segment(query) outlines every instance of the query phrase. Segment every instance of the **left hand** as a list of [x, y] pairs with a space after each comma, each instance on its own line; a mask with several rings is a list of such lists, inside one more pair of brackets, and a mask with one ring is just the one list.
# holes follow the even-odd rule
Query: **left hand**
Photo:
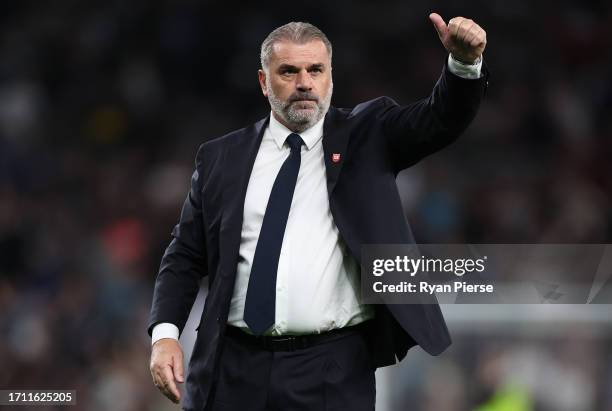
[[482, 54], [486, 46], [486, 32], [477, 24], [473, 20], [462, 17], [455, 17], [449, 20], [448, 26], [439, 14], [435, 13], [431, 13], [429, 17], [436, 30], [441, 41], [446, 50], [457, 60], [466, 64], [474, 64]]

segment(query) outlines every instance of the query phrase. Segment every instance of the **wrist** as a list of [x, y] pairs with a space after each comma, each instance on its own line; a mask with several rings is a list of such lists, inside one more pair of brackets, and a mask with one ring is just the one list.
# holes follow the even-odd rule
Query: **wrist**
[[458, 57], [450, 53], [451, 58], [457, 62], [458, 63], [467, 66], [474, 66], [478, 64], [482, 61], [482, 55], [478, 56], [475, 60], [471, 61], [466, 61], [466, 59]]
[[156, 340], [152, 343], [152, 346], [161, 345], [168, 343], [180, 344], [179, 340], [171, 337], [163, 337]]

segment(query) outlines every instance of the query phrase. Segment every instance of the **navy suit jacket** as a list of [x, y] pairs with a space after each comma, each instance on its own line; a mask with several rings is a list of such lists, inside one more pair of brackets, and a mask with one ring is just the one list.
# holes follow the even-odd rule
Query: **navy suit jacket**
[[[451, 73], [445, 63], [441, 75], [429, 97], [403, 107], [388, 97], [377, 98], [348, 109], [331, 107], [325, 117], [322, 142], [324, 150], [328, 195], [333, 218], [353, 257], [360, 263], [360, 249], [363, 244], [398, 244], [415, 243], [403, 211], [395, 180], [399, 172], [452, 142], [463, 132], [475, 116], [488, 84], [488, 70], [483, 66], [483, 77], [473, 80], [463, 79]], [[190, 189], [182, 209], [180, 220], [171, 233], [173, 237], [163, 257], [156, 281], [148, 333], [159, 322], [172, 322], [182, 331], [203, 277], [208, 275], [209, 289], [187, 375], [183, 405], [185, 410], [202, 410], [208, 402], [217, 373], [219, 353], [223, 345], [224, 333], [234, 286], [240, 244], [244, 202], [248, 181], [263, 134], [270, 118], [266, 117], [254, 124], [203, 144], [199, 148]], [[450, 345], [451, 340], [439, 307], [434, 300], [433, 304], [375, 305], [375, 319], [368, 333], [372, 355], [377, 367], [393, 364], [403, 358], [409, 348], [417, 344], [430, 354], [437, 355]], [[342, 155], [339, 162], [331, 161], [334, 153]]]

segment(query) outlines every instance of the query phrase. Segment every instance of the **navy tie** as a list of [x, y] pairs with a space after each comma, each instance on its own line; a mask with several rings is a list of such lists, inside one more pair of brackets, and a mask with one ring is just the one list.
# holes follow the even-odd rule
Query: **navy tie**
[[292, 152], [282, 165], [273, 185], [268, 202], [256, 248], [250, 275], [245, 304], [244, 320], [254, 335], [260, 335], [274, 324], [275, 316], [276, 281], [279, 258], [285, 230], [301, 161], [301, 148], [303, 141], [299, 134], [291, 133], [286, 140]]

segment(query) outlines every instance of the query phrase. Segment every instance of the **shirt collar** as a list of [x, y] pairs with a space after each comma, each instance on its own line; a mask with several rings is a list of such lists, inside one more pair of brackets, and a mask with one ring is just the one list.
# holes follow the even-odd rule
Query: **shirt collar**
[[[282, 149], [284, 143], [288, 135], [292, 133], [292, 131], [278, 121], [271, 111], [270, 115], [269, 130], [273, 138], [279, 149]], [[317, 142], [322, 138], [323, 126], [325, 115], [318, 122], [308, 129], [300, 133], [298, 133], [304, 142], [308, 150], [312, 149]]]

